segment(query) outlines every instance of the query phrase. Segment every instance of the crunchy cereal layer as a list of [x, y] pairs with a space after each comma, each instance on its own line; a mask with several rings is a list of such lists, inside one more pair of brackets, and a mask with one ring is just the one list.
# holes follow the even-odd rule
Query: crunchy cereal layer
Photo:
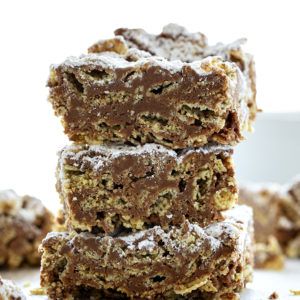
[[177, 152], [155, 144], [147, 144], [143, 146], [118, 146], [72, 145], [65, 148], [61, 151], [57, 171], [57, 186], [64, 208], [64, 216], [69, 228], [77, 230], [87, 230], [94, 233], [114, 234], [124, 227], [136, 229], [143, 229], [156, 225], [167, 228], [171, 225], [179, 225], [186, 219], [204, 226], [222, 219], [221, 211], [231, 208], [237, 200], [237, 188], [234, 176], [234, 169], [231, 157], [232, 151], [229, 147], [214, 145]]
[[68, 232], [48, 234], [41, 247], [42, 254], [41, 285], [45, 288], [50, 299], [90, 299], [93, 295], [95, 299], [102, 299], [103, 295], [116, 293], [122, 299], [193, 299], [194, 295], [199, 297], [194, 299], [212, 299], [214, 295], [239, 292], [251, 278], [252, 266], [252, 210], [244, 205], [226, 212], [224, 221], [215, 223], [203, 228], [187, 221], [183, 223], [181, 227], [172, 227], [167, 231], [158, 226], [135, 233], [121, 233], [116, 237], [107, 236], [101, 237], [88, 233], [80, 233]]
[[100, 143], [111, 142], [130, 143], [135, 145], [155, 142], [174, 149], [203, 146], [209, 142], [216, 142], [224, 144], [234, 144], [242, 140], [242, 131], [248, 127], [249, 115], [245, 79], [242, 73], [235, 63], [224, 61], [218, 57], [211, 57], [191, 63], [186, 63], [179, 61], [169, 61], [161, 57], [152, 56], [148, 53], [134, 49], [128, 49], [123, 38], [105, 41], [112, 44], [110, 48], [116, 48], [118, 52], [101, 52], [69, 58], [61, 64], [52, 67], [48, 84], [50, 91], [49, 99], [53, 106], [56, 115], [61, 116], [65, 131], [71, 140], [78, 142], [91, 143]]
[[[142, 29], [134, 29], [120, 28], [115, 31], [117, 40], [121, 36], [126, 40], [128, 47], [143, 50], [155, 55], [163, 57], [169, 60], [180, 60], [186, 62], [191, 62], [200, 60], [206, 57], [216, 55], [222, 57], [224, 60], [233, 62], [237, 64], [242, 72], [245, 78], [247, 93], [247, 103], [249, 111], [249, 123], [253, 122], [257, 113], [256, 98], [256, 81], [255, 66], [253, 56], [243, 50], [243, 45], [247, 39], [241, 39], [229, 44], [225, 44], [219, 43], [212, 46], [208, 44], [206, 36], [200, 32], [194, 33], [190, 33], [183, 27], [176, 24], [168, 24], [159, 35], [150, 34]], [[112, 41], [110, 45], [101, 41], [89, 48], [89, 52], [100, 52], [104, 50], [120, 52], [120, 43], [116, 43], [119, 47], [111, 47]]]

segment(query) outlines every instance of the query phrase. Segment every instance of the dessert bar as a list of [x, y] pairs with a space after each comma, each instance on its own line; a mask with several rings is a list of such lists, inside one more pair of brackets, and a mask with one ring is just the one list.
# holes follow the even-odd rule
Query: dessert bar
[[158, 226], [140, 232], [120, 234], [116, 237], [107, 236], [101, 237], [85, 232], [81, 233], [70, 232], [50, 233], [43, 242], [41, 249], [42, 254], [41, 285], [45, 288], [50, 299], [101, 299], [105, 296], [110, 299], [213, 299], [214, 295], [227, 294], [239, 292], [251, 278], [252, 244], [252, 210], [245, 206], [240, 206], [226, 212], [224, 221], [215, 223], [203, 228], [186, 220], [180, 227], [171, 227], [166, 231]]
[[293, 258], [300, 257], [300, 177], [298, 177], [295, 179], [285, 187], [286, 193], [286, 197], [283, 197], [281, 203], [280, 201], [281, 206], [282, 216], [279, 222], [277, 236], [287, 256]]
[[71, 140], [81, 143], [103, 143], [112, 142], [136, 145], [148, 143], [157, 143], [173, 149], [180, 149], [190, 147], [199, 147], [211, 142], [217, 142], [223, 144], [235, 144], [243, 139], [242, 132], [249, 127], [249, 112], [247, 104], [247, 92], [245, 86], [245, 79], [242, 73], [235, 63], [224, 61], [218, 57], [211, 57], [191, 63], [184, 63], [180, 61], [169, 61], [163, 58], [152, 56], [148, 53], [134, 49], [124, 49], [124, 53], [108, 52], [94, 53], [70, 58], [58, 65], [52, 66], [48, 85], [50, 89], [49, 100], [52, 104], [56, 115], [61, 117], [66, 133]]
[[38, 247], [42, 240], [49, 231], [51, 231], [53, 219], [52, 215], [42, 204], [38, 199], [28, 196], [19, 197], [13, 190], [7, 190], [5, 191], [0, 191], [0, 267], [7, 267], [14, 268], [18, 267], [23, 263], [34, 265], [39, 265], [40, 261], [40, 257], [38, 251]]
[[254, 215], [255, 249], [255, 268], [282, 269], [284, 266], [284, 257], [283, 252], [277, 238], [278, 224], [281, 212], [280, 209], [280, 201], [279, 186], [271, 184], [266, 184], [262, 185], [258, 184], [253, 184], [246, 186], [241, 186], [239, 189], [239, 202], [252, 206]]
[[[128, 47], [145, 51], [154, 55], [163, 57], [169, 60], [180, 60], [184, 62], [191, 62], [199, 60], [209, 56], [221, 56], [224, 60], [233, 62], [237, 64], [243, 73], [246, 80], [247, 96], [247, 102], [249, 110], [249, 117], [252, 122], [255, 118], [257, 110], [256, 103], [256, 83], [255, 68], [253, 56], [243, 50], [246, 39], [241, 39], [229, 44], [225, 44], [219, 43], [213, 46], [209, 45], [206, 36], [202, 33], [198, 32], [194, 33], [189, 32], [182, 26], [175, 24], [169, 24], [163, 28], [162, 32], [158, 35], [151, 34], [142, 29], [135, 29], [121, 28], [116, 30], [115, 33], [117, 40], [121, 36], [125, 39]], [[113, 51], [118, 52], [122, 51], [121, 42], [114, 43], [107, 41], [100, 41], [89, 48], [89, 52], [95, 53], [105, 51]]]
[[233, 207], [237, 199], [237, 187], [234, 176], [234, 169], [231, 157], [232, 149], [226, 146], [212, 145], [196, 149], [188, 149], [176, 152], [157, 144], [147, 144], [142, 146], [98, 145], [73, 145], [65, 147], [61, 152], [57, 169], [57, 188], [64, 207], [63, 214], [69, 228], [79, 231], [87, 231], [97, 233], [115, 234], [122, 228], [144, 229], [154, 225], [158, 225], [165, 229], [172, 225], [180, 225], [186, 218], [191, 222], [196, 222], [203, 226], [222, 219], [221, 211]]
[[[244, 203], [253, 207], [254, 211], [254, 216], [255, 238], [256, 242], [267, 244], [266, 249], [272, 249], [272, 258], [274, 261], [273, 268], [283, 266], [278, 262], [282, 261], [282, 252], [289, 257], [300, 257], [300, 200], [299, 193], [300, 189], [299, 178], [290, 183], [282, 186], [273, 184], [253, 185], [243, 186], [240, 190], [239, 198], [243, 204]], [[267, 254], [267, 252], [264, 256], [268, 262], [269, 267], [271, 264]], [[275, 254], [275, 249], [278, 254], [276, 258]], [[280, 247], [276, 247], [279, 241]], [[260, 251], [263, 246], [259, 246]], [[272, 242], [270, 243], [270, 238]]]

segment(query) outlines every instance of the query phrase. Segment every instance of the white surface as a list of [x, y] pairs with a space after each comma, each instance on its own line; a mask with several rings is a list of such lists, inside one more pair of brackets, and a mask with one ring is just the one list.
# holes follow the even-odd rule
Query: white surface
[[57, 160], [56, 153], [67, 141], [58, 119], [54, 117], [50, 104], [46, 102], [47, 92], [45, 85], [51, 63], [58, 63], [68, 56], [79, 54], [98, 39], [112, 36], [112, 31], [119, 26], [142, 27], [157, 34], [166, 23], [175, 22], [185, 25], [191, 31], [204, 31], [212, 43], [219, 41], [229, 42], [243, 36], [249, 38], [248, 48], [256, 57], [258, 84], [258, 103], [266, 111], [300, 111], [299, 90], [299, 77], [300, 61], [297, 56], [300, 51], [299, 27], [300, 23], [298, 1], [253, 1], [228, 0], [210, 1], [188, 0], [184, 1], [174, 0], [155, 0], [146, 2], [138, 0], [124, 1], [112, 0], [108, 1], [92, 0], [85, 1], [71, 0], [12, 0], [0, 2], [1, 45], [0, 49], [1, 61], [0, 138], [1, 142], [0, 153], [0, 189], [14, 188], [20, 194], [30, 193], [42, 199], [50, 207], [55, 209], [59, 201], [54, 186], [54, 173]]
[[[247, 289], [242, 294], [241, 300], [266, 300], [275, 290], [279, 295], [281, 300], [295, 300], [300, 299], [300, 296], [293, 296], [290, 292], [290, 290], [300, 290], [300, 260], [287, 261], [285, 270], [279, 272], [277, 271], [261, 271], [255, 270], [253, 283], [248, 284]], [[42, 296], [30, 296], [30, 290], [39, 286], [39, 271], [35, 269], [28, 269], [28, 270], [0, 272], [1, 275], [5, 278], [14, 280], [20, 287], [24, 288], [30, 300], [45, 299], [48, 297]]]
[[253, 283], [249, 284], [247, 290], [243, 294], [242, 299], [249, 300], [261, 300], [268, 299], [269, 295], [275, 291], [279, 294], [281, 300], [296, 300], [300, 299], [300, 296], [293, 296], [290, 292], [290, 290], [300, 290], [300, 260], [289, 260], [286, 262], [286, 266], [284, 270], [279, 272], [277, 271], [272, 271], [256, 270], [254, 275], [254, 279]]

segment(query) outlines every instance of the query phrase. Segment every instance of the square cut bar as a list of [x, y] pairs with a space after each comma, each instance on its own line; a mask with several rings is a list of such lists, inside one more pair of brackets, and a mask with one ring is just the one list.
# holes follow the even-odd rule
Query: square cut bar
[[226, 212], [224, 221], [215, 223], [203, 228], [186, 220], [180, 227], [172, 227], [166, 231], [158, 226], [135, 233], [120, 235], [116, 237], [107, 236], [101, 237], [88, 233], [65, 232], [48, 234], [41, 247], [42, 257], [41, 280], [41, 286], [45, 288], [50, 299], [177, 299], [215, 299], [214, 295], [219, 295], [221, 299], [230, 299], [225, 297], [233, 293], [240, 292], [251, 278], [252, 272], [252, 210], [244, 205]]
[[[191, 62], [203, 59], [203, 58], [216, 55], [222, 57], [224, 60], [233, 62], [237, 64], [242, 72], [246, 80], [247, 95], [247, 102], [250, 114], [249, 118], [253, 121], [255, 118], [257, 110], [256, 101], [256, 84], [255, 63], [252, 55], [243, 51], [243, 46], [247, 39], [241, 39], [229, 44], [225, 44], [219, 43], [215, 45], [209, 45], [206, 36], [200, 32], [194, 33], [190, 33], [183, 27], [176, 24], [169, 24], [163, 28], [162, 32], [158, 35], [148, 33], [142, 29], [136, 29], [120, 28], [115, 31], [116, 39], [122, 36], [126, 41], [127, 47], [134, 48], [148, 52], [156, 56], [160, 56], [170, 60], [180, 60], [184, 62]], [[94, 53], [105, 51], [112, 51], [119, 52], [124, 50], [120, 42], [115, 42], [109, 41], [100, 41], [89, 48], [89, 52]]]
[[300, 258], [300, 176], [292, 180], [292, 182], [287, 184], [285, 188], [286, 193], [286, 197], [282, 198], [281, 205], [282, 216], [283, 216], [280, 220], [278, 227], [278, 238], [287, 256], [293, 258]]
[[52, 228], [53, 220], [53, 216], [42, 204], [38, 199], [28, 196], [19, 197], [13, 190], [8, 190], [4, 191], [0, 191], [0, 267], [5, 267], [14, 268], [18, 267], [23, 263], [31, 265], [39, 265], [40, 261], [40, 257], [38, 251], [38, 247], [42, 240]]
[[[52, 104], [56, 115], [61, 116], [66, 133], [71, 140], [88, 144], [112, 142], [133, 144], [158, 143], [174, 149], [203, 146], [209, 142], [217, 142], [223, 144], [235, 144], [243, 139], [242, 131], [249, 126], [249, 112], [247, 104], [247, 91], [244, 76], [235, 63], [227, 62], [218, 57], [211, 57], [191, 63], [184, 63], [180, 61], [169, 61], [163, 58], [152, 56], [148, 53], [135, 49], [124, 49], [124, 53], [108, 52], [94, 53], [77, 57], [71, 57], [60, 65], [52, 66], [48, 85], [50, 89], [49, 100]], [[119, 41], [126, 48], [126, 42], [121, 38], [113, 41]]]
[[[255, 240], [260, 244], [258, 248], [262, 254], [263, 243], [266, 248], [270, 250], [272, 255], [268, 255], [268, 251], [260, 257], [265, 258], [267, 266], [272, 266], [281, 265], [278, 263], [282, 258], [282, 252], [289, 257], [300, 257], [300, 179], [298, 178], [287, 184], [282, 186], [274, 184], [249, 185], [240, 188], [239, 199], [244, 203], [253, 207], [254, 211]], [[276, 258], [275, 252], [276, 248], [278, 254]], [[256, 260], [258, 260], [258, 255], [255, 255]], [[281, 247], [277, 247], [278, 241]], [[272, 243], [268, 243], [271, 239]]]
[[61, 151], [57, 171], [57, 188], [64, 206], [64, 214], [68, 227], [77, 230], [87, 230], [94, 233], [116, 234], [122, 227], [137, 229], [144, 229], [150, 226], [158, 225], [165, 229], [170, 225], [180, 225], [185, 219], [205, 225], [222, 219], [221, 211], [233, 207], [237, 199], [237, 187], [234, 176], [234, 169], [231, 157], [233, 151], [229, 146], [212, 145], [196, 149], [188, 149], [175, 152], [160, 145], [154, 144], [147, 144], [142, 146], [124, 146], [112, 145], [108, 146], [90, 145], [72, 145], [65, 148]]
[[274, 184], [251, 184], [246, 186], [241, 186], [239, 189], [239, 202], [251, 206], [253, 209], [254, 216], [255, 242], [256, 242], [255, 249], [255, 267], [263, 269], [282, 269], [284, 266], [284, 256], [281, 247], [277, 238], [278, 225], [281, 213], [280, 206], [281, 197], [278, 192], [279, 190], [279, 186]]

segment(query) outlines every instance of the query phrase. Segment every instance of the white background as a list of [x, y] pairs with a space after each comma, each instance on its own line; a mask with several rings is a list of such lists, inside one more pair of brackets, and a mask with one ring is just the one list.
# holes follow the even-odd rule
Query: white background
[[89, 46], [98, 39], [112, 36], [113, 30], [119, 27], [144, 27], [148, 32], [159, 33], [163, 25], [171, 22], [176, 22], [185, 26], [191, 31], [203, 31], [208, 37], [211, 44], [218, 41], [229, 42], [241, 37], [248, 37], [248, 50], [255, 54], [257, 66], [258, 96], [258, 105], [266, 111], [300, 111], [299, 86], [300, 54], [299, 31], [300, 25], [297, 1], [188, 1], [170, 1], [166, 0], [154, 1], [131, 0], [123, 1], [96, 1], [56, 0], [22, 1], [0, 1], [0, 49], [1, 59], [0, 82], [1, 86], [0, 105], [0, 189], [13, 188], [20, 194], [27, 193], [35, 195], [45, 201], [49, 207], [56, 208], [57, 198], [54, 186], [55, 182], [54, 175], [56, 160], [56, 152], [67, 142], [58, 119], [53, 114], [51, 106], [47, 101], [47, 91], [45, 87], [50, 63], [60, 63], [67, 56], [81, 54]]

